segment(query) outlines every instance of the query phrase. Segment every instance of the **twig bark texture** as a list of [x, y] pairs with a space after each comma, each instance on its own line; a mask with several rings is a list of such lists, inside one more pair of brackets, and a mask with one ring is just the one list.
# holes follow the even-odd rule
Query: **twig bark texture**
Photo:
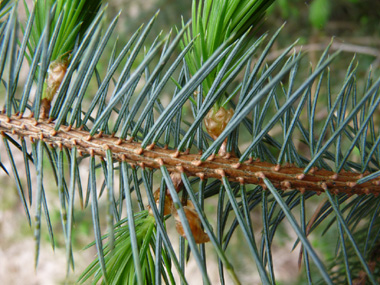
[[166, 149], [155, 146], [142, 149], [140, 143], [127, 141], [108, 135], [98, 135], [91, 138], [87, 131], [62, 126], [59, 131], [55, 131], [55, 124], [46, 120], [37, 121], [32, 118], [14, 116], [10, 118], [0, 113], [0, 132], [28, 138], [32, 140], [42, 140], [46, 143], [58, 147], [71, 148], [76, 147], [80, 156], [87, 154], [105, 157], [108, 149], [112, 151], [113, 160], [126, 161], [131, 164], [151, 168], [159, 168], [162, 164], [166, 166], [169, 172], [184, 172], [189, 176], [198, 176], [202, 179], [212, 178], [221, 179], [224, 175], [231, 181], [236, 181], [241, 183], [254, 184], [265, 186], [262, 180], [265, 176], [279, 189], [285, 190], [296, 189], [300, 191], [312, 191], [323, 192], [325, 188], [332, 189], [334, 194], [342, 193], [353, 194], [371, 194], [378, 195], [380, 191], [380, 177], [361, 184], [355, 182], [364, 175], [358, 173], [350, 172], [342, 172], [338, 174], [331, 171], [314, 169], [307, 173], [301, 168], [291, 165], [281, 166], [259, 161], [248, 161], [242, 164], [238, 163], [238, 159], [233, 157], [227, 158], [217, 156], [201, 163], [199, 154], [180, 153], [175, 150]]

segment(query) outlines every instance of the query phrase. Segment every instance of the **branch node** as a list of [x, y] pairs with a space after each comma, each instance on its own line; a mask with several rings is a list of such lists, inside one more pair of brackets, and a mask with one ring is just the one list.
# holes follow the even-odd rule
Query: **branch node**
[[196, 161], [192, 161], [191, 164], [198, 167], [202, 164], [202, 161], [200, 160], [194, 160]]
[[151, 150], [155, 147], [155, 143], [153, 141], [153, 143], [147, 146], [146, 148], [147, 150]]
[[225, 173], [226, 172], [222, 169], [216, 169], [215, 172], [216, 173], [222, 177], [222, 178], [226, 176]]
[[57, 132], [55, 129], [52, 129], [50, 132], [51, 137], [52, 136], [56, 136]]
[[278, 164], [273, 167], [272, 168], [273, 171], [278, 172], [281, 170], [281, 166], [282, 165]]
[[185, 171], [184, 167], [180, 165], [175, 168], [181, 173], [184, 173]]
[[229, 152], [227, 152], [223, 157], [223, 158], [228, 159], [231, 157], [231, 153]]
[[120, 138], [114, 143], [117, 145], [121, 145], [122, 143], [122, 139]]
[[304, 179], [306, 175], [303, 173], [299, 173], [301, 174], [297, 174], [296, 177], [298, 180], [303, 180]]
[[203, 180], [205, 179], [205, 174], [203, 172], [200, 172], [196, 173], [196, 176], [200, 178], [200, 180], [204, 181]]
[[164, 162], [162, 158], [160, 158], [156, 159], [156, 160], [160, 166], [164, 166]]
[[287, 180], [285, 180], [280, 183], [282, 187], [286, 189], [287, 190], [291, 189], [292, 187], [291, 182]]
[[103, 131], [101, 131], [93, 137], [97, 138], [101, 138], [103, 135]]
[[176, 150], [172, 155], [171, 153], [171, 157], [174, 158], [178, 158], [180, 154], [179, 150]]
[[338, 173], [334, 173], [334, 174], [330, 176], [330, 179], [335, 180], [337, 180], [339, 177]]
[[352, 182], [347, 182], [346, 185], [351, 188], [353, 188], [358, 184], [356, 182], [350, 181]]
[[215, 154], [210, 155], [207, 159], [207, 161], [213, 161], [215, 158]]
[[237, 179], [240, 184], [243, 185], [245, 184], [245, 179], [242, 177], [238, 177]]
[[232, 168], [237, 169], [239, 169], [241, 165], [241, 163], [239, 162], [235, 164], [232, 164]]
[[259, 172], [255, 172], [254, 174], [256, 177], [257, 178], [261, 178], [262, 179], [266, 178], [265, 174], [261, 171], [257, 171]]
[[143, 154], [144, 150], [144, 149], [140, 147], [141, 148], [136, 149], [135, 152], [136, 154], [141, 155]]
[[314, 166], [314, 167], [311, 168], [309, 172], [310, 174], [314, 174], [318, 169], [318, 168]]
[[86, 141], [91, 141], [92, 140], [92, 136], [90, 135], [87, 136], [83, 139]]

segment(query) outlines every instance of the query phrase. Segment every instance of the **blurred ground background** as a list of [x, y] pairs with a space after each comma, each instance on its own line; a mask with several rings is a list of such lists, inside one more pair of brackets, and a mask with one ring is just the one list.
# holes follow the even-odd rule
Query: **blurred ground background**
[[[353, 55], [357, 52], [360, 63], [360, 75], [365, 75], [370, 64], [376, 72], [380, 62], [380, 28], [378, 24], [380, 17], [380, 1], [370, 0], [316, 0], [312, 1], [298, 0], [278, 0], [269, 12], [264, 23], [255, 31], [258, 35], [267, 31], [272, 34], [285, 22], [287, 22], [270, 54], [274, 59], [284, 47], [299, 39], [298, 47], [303, 45], [310, 62], [316, 64], [320, 53], [334, 36], [333, 49], [341, 49], [345, 52], [335, 64], [343, 75]], [[63, 239], [59, 237], [61, 230], [59, 208], [53, 185], [48, 189], [51, 202], [51, 215], [56, 237], [56, 249], [52, 250], [47, 233], [42, 240], [39, 266], [36, 272], [34, 265], [34, 247], [33, 232], [28, 226], [23, 209], [17, 194], [15, 182], [0, 170], [0, 280], [2, 284], [73, 284], [79, 274], [94, 257], [95, 250], [82, 251], [81, 248], [93, 240], [90, 208], [77, 212], [75, 234], [75, 252], [76, 270], [67, 281], [65, 277], [66, 260]], [[190, 17], [191, 1], [159, 0], [134, 1], [129, 0], [110, 0], [108, 9], [109, 19], [122, 10], [116, 33], [119, 37], [120, 45], [124, 44], [126, 40], [142, 23], [146, 23], [159, 8], [160, 14], [151, 34], [151, 41], [161, 30], [165, 33], [176, 25], [181, 25], [181, 14], [186, 22]], [[278, 246], [272, 251], [276, 252], [274, 259], [278, 273], [278, 284], [295, 284], [302, 281], [297, 273], [298, 250], [290, 253], [295, 237], [284, 225], [279, 234]], [[245, 284], [259, 284], [256, 274], [252, 271], [253, 262], [241, 255], [244, 249], [237, 239], [229, 254], [234, 255]], [[311, 241], [322, 251], [331, 251], [331, 247], [314, 237]], [[187, 271], [188, 275], [197, 276], [197, 271], [195, 263], [190, 263]], [[1, 148], [0, 153], [3, 162], [10, 171], [5, 150]], [[217, 264], [210, 264], [210, 271], [214, 271], [217, 278]], [[215, 205], [210, 205], [207, 209], [211, 214], [215, 209]], [[15, 163], [22, 165], [22, 153]], [[192, 284], [200, 284], [200, 279], [195, 277]]]

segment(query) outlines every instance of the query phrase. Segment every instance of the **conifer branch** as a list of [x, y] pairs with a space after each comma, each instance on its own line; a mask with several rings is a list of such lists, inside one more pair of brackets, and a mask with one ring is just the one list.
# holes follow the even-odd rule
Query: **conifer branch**
[[177, 151], [152, 145], [143, 150], [140, 143], [121, 139], [117, 137], [100, 133], [92, 137], [87, 131], [68, 127], [61, 127], [59, 131], [55, 131], [55, 123], [45, 119], [37, 121], [33, 118], [14, 116], [10, 118], [0, 113], [0, 128], [1, 134], [6, 133], [23, 137], [33, 141], [41, 140], [50, 145], [70, 149], [75, 146], [78, 150], [78, 154], [82, 156], [88, 154], [106, 158], [107, 150], [111, 150], [113, 160], [120, 161], [125, 161], [133, 165], [155, 169], [159, 169], [162, 164], [171, 172], [183, 172], [190, 176], [198, 176], [203, 179], [212, 178], [220, 179], [225, 175], [229, 181], [235, 181], [245, 184], [257, 184], [266, 188], [263, 179], [268, 178], [277, 189], [285, 190], [296, 189], [302, 192], [309, 191], [323, 192], [326, 188], [331, 189], [334, 194], [344, 193], [349, 194], [371, 194], [378, 195], [380, 191], [380, 177], [376, 178], [358, 185], [356, 181], [365, 175], [353, 172], [342, 172], [338, 174], [327, 170], [314, 168], [308, 173], [304, 173], [304, 169], [293, 165], [277, 165], [257, 160], [249, 160], [242, 164], [239, 163], [239, 159], [234, 157], [210, 157], [206, 162], [200, 162], [201, 154], [181, 153]]

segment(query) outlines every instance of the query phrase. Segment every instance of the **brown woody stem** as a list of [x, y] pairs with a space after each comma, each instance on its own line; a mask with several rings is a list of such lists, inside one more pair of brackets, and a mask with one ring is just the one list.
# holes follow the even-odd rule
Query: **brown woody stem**
[[0, 114], [0, 132], [11, 134], [35, 140], [42, 140], [50, 145], [69, 148], [77, 147], [78, 153], [83, 154], [93, 153], [98, 156], [106, 157], [106, 150], [110, 148], [114, 160], [126, 161], [134, 165], [158, 169], [162, 160], [169, 172], [179, 172], [183, 171], [190, 176], [198, 176], [202, 175], [204, 179], [211, 178], [221, 179], [220, 170], [224, 171], [225, 175], [230, 181], [265, 186], [262, 180], [265, 176], [279, 189], [285, 190], [294, 189], [301, 191], [312, 191], [323, 192], [326, 187], [333, 190], [334, 194], [342, 193], [353, 194], [371, 194], [378, 195], [380, 191], [380, 177], [359, 185], [355, 182], [364, 175], [352, 172], [342, 172], [338, 174], [331, 171], [314, 169], [307, 173], [303, 173], [304, 169], [292, 165], [280, 166], [265, 162], [255, 161], [248, 161], [240, 164], [237, 158], [229, 158], [217, 157], [201, 163], [199, 154], [184, 154], [177, 151], [161, 148], [156, 146], [148, 149], [142, 149], [139, 142], [131, 142], [107, 135], [101, 134], [91, 137], [88, 132], [70, 127], [61, 127], [59, 131], [54, 130], [55, 124], [45, 119], [40, 119], [37, 123], [36, 119], [16, 116], [9, 118], [5, 115]]

